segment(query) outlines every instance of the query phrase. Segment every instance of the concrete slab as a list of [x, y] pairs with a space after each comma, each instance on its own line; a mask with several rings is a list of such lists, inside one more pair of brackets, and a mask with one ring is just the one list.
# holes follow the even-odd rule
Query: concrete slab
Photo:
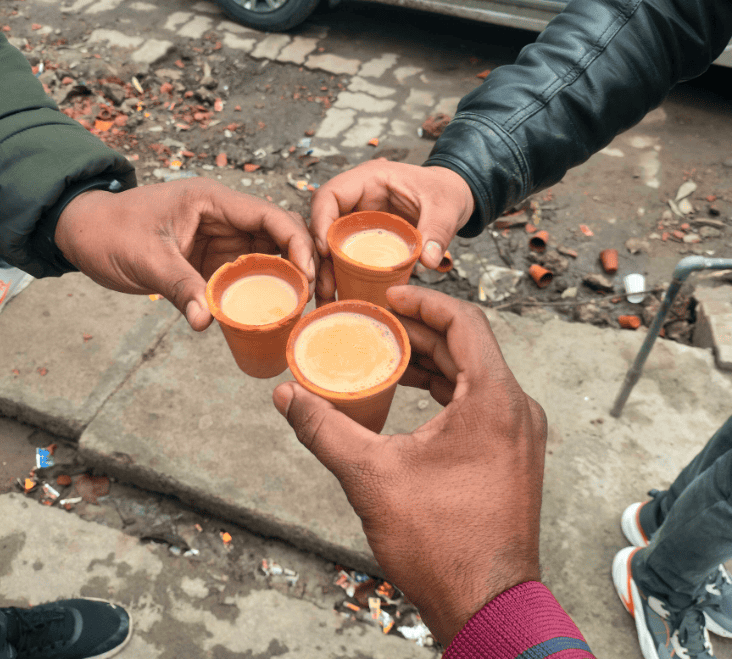
[[732, 371], [732, 286], [708, 286], [698, 285], [692, 295], [698, 303], [696, 309], [696, 324], [693, 337], [694, 344], [701, 347], [711, 348], [714, 354], [717, 366], [724, 370]]
[[129, 609], [134, 632], [129, 644], [116, 656], [123, 659], [183, 659], [187, 657], [269, 657], [283, 655], [289, 659], [328, 659], [345, 656], [384, 659], [430, 659], [435, 652], [398, 637], [383, 635], [379, 628], [352, 623], [333, 610], [297, 596], [286, 595], [247, 574], [235, 580], [208, 561], [173, 557], [164, 545], [145, 545], [136, 538], [96, 523], [83, 521], [75, 515], [29, 502], [17, 494], [0, 495], [0, 606], [28, 606], [61, 599], [88, 597], [105, 599]]
[[[645, 329], [634, 332], [567, 323], [547, 314], [524, 316], [486, 311], [508, 363], [525, 390], [541, 404], [548, 415], [549, 433], [541, 534], [543, 578], [595, 648], [629, 647], [616, 657], [636, 656], [637, 647], [634, 625], [614, 594], [610, 577], [611, 562], [617, 550], [627, 544], [619, 529], [620, 514], [630, 503], [646, 499], [649, 488], [665, 488], [731, 413], [731, 376], [716, 370], [709, 352], [658, 339], [620, 419], [608, 415], [625, 374], [645, 337]], [[196, 507], [206, 509], [262, 534], [280, 538], [326, 557], [378, 575], [360, 526], [335, 479], [303, 449], [271, 403], [271, 390], [289, 374], [266, 381], [249, 379], [236, 368], [217, 326], [199, 336], [180, 323], [171, 328], [152, 356], [105, 405], [80, 439], [82, 457], [124, 480], [177, 496]], [[411, 431], [439, 410], [431, 399], [424, 410], [425, 393], [400, 387], [384, 433]]]
[[104, 289], [80, 273], [72, 273], [63, 277], [38, 280], [7, 304], [0, 317], [0, 414], [20, 419], [37, 427], [68, 438], [77, 438], [102, 404], [121, 384], [180, 314], [165, 299], [154, 303], [144, 296], [129, 296]]
[[[633, 620], [618, 600], [611, 581], [611, 563], [617, 551], [629, 544], [620, 531], [620, 514], [632, 502], [648, 500], [647, 491], [653, 488], [665, 489], [731, 414], [731, 376], [716, 369], [710, 352], [658, 338], [619, 420], [608, 415], [624, 377], [646, 335], [645, 328], [634, 331], [602, 329], [589, 325], [567, 323], [545, 313], [536, 318], [488, 313], [505, 358], [524, 390], [541, 404], [548, 417], [548, 437], [541, 525], [542, 579], [579, 626], [597, 657], [626, 658], [641, 657]], [[712, 636], [716, 657], [731, 657], [731, 641]]]
[[[276, 378], [261, 380], [248, 377], [237, 368], [219, 327], [215, 323], [203, 334], [195, 334], [186, 324], [176, 323], [155, 350], [153, 355], [111, 399], [78, 440], [81, 457], [121, 479], [157, 491], [176, 495], [193, 505], [232, 520], [264, 535], [282, 538], [332, 560], [376, 574], [378, 570], [363, 534], [359, 519], [353, 512], [337, 480], [304, 449], [282, 416], [274, 409], [270, 395], [277, 384], [292, 379], [288, 370]], [[418, 403], [429, 398], [424, 392], [399, 388], [385, 433], [410, 431], [436, 414], [440, 407], [432, 400], [420, 411]]]

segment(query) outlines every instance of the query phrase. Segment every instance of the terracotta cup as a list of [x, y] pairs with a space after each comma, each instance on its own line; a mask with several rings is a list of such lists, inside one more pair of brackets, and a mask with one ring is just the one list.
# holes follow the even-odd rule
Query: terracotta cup
[[529, 273], [539, 288], [544, 288], [552, 282], [553, 278], [553, 273], [540, 265], [534, 264], [529, 267]]
[[[361, 211], [339, 218], [330, 226], [327, 238], [332, 257], [339, 300], [357, 299], [367, 301], [389, 309], [385, 294], [389, 287], [408, 283], [413, 268], [421, 253], [422, 239], [418, 230], [405, 220], [395, 215], [379, 211]], [[410, 257], [397, 265], [388, 267], [369, 266], [355, 261], [343, 253], [341, 246], [351, 234], [370, 229], [383, 229], [395, 233], [406, 242], [410, 250]]]
[[600, 258], [604, 271], [609, 274], [612, 274], [616, 272], [618, 268], [618, 253], [616, 249], [605, 249], [600, 254]]
[[549, 233], [546, 231], [539, 231], [530, 238], [529, 244], [529, 248], [533, 251], [540, 253], [543, 253], [546, 249], [547, 244], [549, 239]]
[[[405, 329], [395, 316], [385, 309], [368, 302], [357, 300], [345, 300], [331, 303], [321, 307], [305, 315], [293, 329], [287, 343], [286, 356], [291, 371], [296, 380], [307, 390], [333, 403], [338, 410], [374, 432], [379, 433], [385, 424], [397, 384], [408, 366], [411, 353], [410, 343]], [[401, 358], [395, 371], [383, 382], [373, 387], [353, 392], [336, 392], [321, 388], [303, 375], [299, 368], [295, 358], [295, 343], [301, 332], [313, 322], [329, 315], [342, 312], [354, 313], [368, 316], [383, 323], [393, 332], [401, 352]]]
[[443, 257], [441, 261], [436, 269], [437, 272], [443, 273], [447, 273], [453, 269], [453, 259], [450, 251], [446, 250]]
[[[308, 299], [308, 282], [306, 276], [295, 265], [280, 257], [262, 254], [250, 254], [241, 256], [233, 262], [224, 264], [211, 276], [206, 289], [206, 296], [210, 311], [219, 323], [232, 353], [239, 368], [248, 375], [258, 378], [269, 378], [279, 375], [287, 368], [286, 353], [286, 343], [293, 328], [301, 316]], [[221, 308], [222, 297], [227, 288], [236, 281], [251, 275], [270, 275], [278, 277], [292, 285], [298, 298], [298, 303], [293, 312], [276, 322], [263, 325], [250, 325], [237, 322], [224, 314]]]

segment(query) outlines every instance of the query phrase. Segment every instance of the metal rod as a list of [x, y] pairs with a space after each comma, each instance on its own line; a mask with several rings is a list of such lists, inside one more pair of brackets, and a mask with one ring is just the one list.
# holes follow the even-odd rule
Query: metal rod
[[631, 391], [640, 377], [645, 362], [656, 339], [663, 325], [667, 314], [682, 285], [692, 272], [698, 270], [711, 269], [716, 270], [732, 268], [732, 259], [708, 258], [700, 256], [689, 256], [681, 260], [677, 265], [674, 271], [672, 280], [647, 335], [633, 364], [627, 373], [610, 415], [616, 418], [620, 416]]

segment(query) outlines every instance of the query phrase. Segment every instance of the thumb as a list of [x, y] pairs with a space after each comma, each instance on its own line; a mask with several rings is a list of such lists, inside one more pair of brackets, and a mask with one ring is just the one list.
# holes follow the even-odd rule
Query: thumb
[[308, 391], [296, 382], [287, 382], [278, 386], [273, 393], [273, 401], [276, 408], [287, 420], [302, 444], [327, 468], [339, 479], [343, 485], [356, 479], [356, 474], [362, 472], [358, 468], [364, 453], [374, 440], [381, 437], [365, 428], [336, 409], [332, 403]]
[[158, 266], [151, 274], [151, 287], [170, 301], [185, 317], [194, 331], [203, 331], [210, 325], [212, 318], [205, 296], [206, 281], [179, 252], [165, 254]]
[[425, 267], [432, 269], [437, 269], [454, 235], [455, 224], [447, 226], [439, 213], [432, 211], [429, 206], [422, 211], [417, 228], [422, 235], [424, 242], [420, 260]]

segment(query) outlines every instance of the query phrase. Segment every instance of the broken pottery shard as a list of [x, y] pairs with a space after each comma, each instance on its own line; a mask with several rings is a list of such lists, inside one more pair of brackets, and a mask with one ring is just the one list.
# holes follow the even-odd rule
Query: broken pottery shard
[[98, 497], [106, 495], [109, 491], [110, 483], [109, 478], [105, 476], [96, 477], [84, 474], [75, 479], [75, 488], [79, 495], [88, 503], [97, 503]]
[[678, 190], [675, 198], [675, 202], [678, 202], [683, 199], [687, 197], [694, 192], [697, 188], [697, 184], [691, 180], [682, 184]]

